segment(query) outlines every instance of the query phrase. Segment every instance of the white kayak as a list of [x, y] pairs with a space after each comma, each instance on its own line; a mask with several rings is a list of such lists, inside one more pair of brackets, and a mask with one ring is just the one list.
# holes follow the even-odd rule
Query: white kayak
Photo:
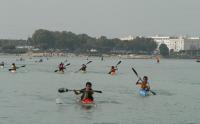
[[64, 71], [57, 71], [56, 73], [60, 74], [64, 74]]
[[142, 96], [149, 96], [150, 94], [150, 92], [142, 89], [139, 90], [139, 95]]
[[13, 73], [16, 73], [16, 70], [12, 70], [9, 72]]

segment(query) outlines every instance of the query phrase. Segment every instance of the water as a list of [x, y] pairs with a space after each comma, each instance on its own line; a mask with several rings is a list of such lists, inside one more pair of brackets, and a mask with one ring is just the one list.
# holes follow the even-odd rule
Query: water
[[[199, 76], [200, 64], [192, 60], [172, 60], [162, 59], [158, 65], [155, 60], [143, 60], [111, 58], [104, 58], [104, 62], [97, 58], [90, 58], [88, 59], [94, 61], [88, 65], [88, 73], [84, 74], [80, 73], [73, 73], [80, 68], [80, 65], [87, 62], [86, 58], [82, 57], [70, 57], [66, 59], [72, 64], [66, 68], [67, 70], [65, 74], [60, 74], [54, 73], [58, 63], [65, 60], [65, 57], [61, 58], [54, 57], [47, 60], [45, 58], [43, 63], [35, 63], [35, 60], [39, 60], [39, 58], [30, 59], [27, 57], [24, 62], [16, 61], [17, 57], [9, 56], [1, 56], [0, 60], [7, 62], [6, 67], [0, 70], [0, 109], [0, 124], [75, 124], [79, 123], [84, 124], [164, 124], [200, 124], [199, 114], [200, 116], [200, 85]], [[102, 90], [103, 94], [95, 93], [94, 95], [97, 106], [90, 109], [85, 109], [76, 103], [76, 96], [71, 92], [59, 94], [57, 90], [62, 87], [73, 89], [82, 89], [87, 81], [92, 81], [94, 90]], [[151, 89], [158, 94], [154, 96], [142, 97], [138, 95], [138, 88], [135, 84], [137, 78], [130, 67], [134, 67], [140, 76], [148, 75], [151, 83]], [[113, 76], [106, 74], [109, 70], [111, 66], [116, 64], [120, 59], [122, 62], [119, 66], [119, 71], [117, 75]], [[18, 69], [16, 73], [10, 73], [8, 70], [11, 62], [15, 62], [18, 66], [26, 64], [26, 67]], [[56, 99], [62, 100], [63, 104], [56, 104]]]

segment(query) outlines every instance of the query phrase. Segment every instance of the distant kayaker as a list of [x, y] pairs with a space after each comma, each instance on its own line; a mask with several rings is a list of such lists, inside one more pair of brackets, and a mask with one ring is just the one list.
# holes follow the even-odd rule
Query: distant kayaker
[[43, 62], [43, 59], [40, 59], [39, 62]]
[[148, 77], [146, 76], [144, 76], [143, 79], [143, 81], [140, 77], [139, 79], [136, 83], [136, 85], [140, 85], [142, 90], [150, 91], [148, 90], [150, 90], [150, 86], [148, 81]]
[[93, 91], [91, 82], [87, 82], [85, 88], [80, 90], [80, 91], [73, 90], [75, 91], [73, 92], [77, 95], [82, 94], [81, 98], [82, 99], [80, 100], [89, 99], [93, 101], [93, 94], [94, 92]]
[[105, 60], [104, 59], [102, 55], [101, 57], [101, 61]]
[[63, 63], [61, 62], [59, 65], [59, 71], [64, 71], [65, 68]]
[[15, 72], [17, 68], [15, 64], [16, 63], [12, 63], [12, 67], [11, 65], [12, 70], [15, 70]]
[[4, 66], [4, 62], [2, 61], [0, 64], [0, 66]]
[[116, 74], [116, 70], [118, 70], [118, 68], [114, 66], [111, 66], [111, 69], [109, 73], [107, 73], [113, 75]]
[[87, 67], [85, 64], [82, 64], [82, 67], [78, 70], [83, 71], [85, 72]]
[[160, 61], [159, 57], [157, 55], [156, 60], [158, 64]]

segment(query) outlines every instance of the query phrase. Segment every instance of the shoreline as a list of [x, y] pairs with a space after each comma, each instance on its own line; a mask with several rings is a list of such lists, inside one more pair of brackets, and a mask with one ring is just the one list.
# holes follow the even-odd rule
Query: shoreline
[[186, 58], [182, 57], [184, 58], [178, 57], [163, 57], [159, 55], [148, 55], [132, 54], [122, 54], [124, 55], [120, 54], [102, 54], [102, 56], [99, 55], [89, 54], [83, 54], [67, 53], [50, 53], [44, 52], [41, 52], [37, 53], [31, 53], [17, 54], [1, 53], [0, 52], [0, 56], [10, 56], [27, 57], [87, 57], [85, 58], [90, 57], [103, 57], [101, 56], [106, 57], [104, 58], [110, 57], [114, 58], [129, 59], [156, 59], [157, 57], [161, 59], [187, 59], [194, 60], [198, 58]]

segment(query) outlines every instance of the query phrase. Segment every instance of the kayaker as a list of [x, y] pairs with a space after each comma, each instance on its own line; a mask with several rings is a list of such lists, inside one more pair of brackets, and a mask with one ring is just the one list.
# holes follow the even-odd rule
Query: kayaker
[[102, 57], [104, 56], [101, 56], [101, 60], [102, 62], [104, 58]]
[[140, 77], [139, 79], [136, 83], [136, 85], [140, 85], [142, 90], [150, 91], [148, 90], [150, 90], [150, 86], [148, 81], [148, 77], [146, 76], [144, 76], [143, 79], [143, 81]]
[[82, 64], [82, 68], [81, 66], [80, 71], [86, 71], [87, 66], [84, 64]]
[[15, 64], [16, 63], [12, 63], [12, 65], [11, 67], [13, 68], [11, 69], [16, 71], [17, 68]]
[[0, 65], [0, 66], [4, 66], [4, 61], [2, 61]]
[[43, 62], [43, 59], [40, 59], [39, 62]]
[[80, 100], [89, 99], [93, 101], [93, 94], [94, 92], [93, 91], [91, 82], [87, 82], [85, 88], [80, 90], [80, 91], [73, 90], [75, 91], [73, 92], [77, 95], [82, 94], [81, 98], [82, 99]]
[[117, 67], [111, 66], [111, 69], [109, 73], [107, 74], [115, 74], [116, 72], [117, 69], [118, 71]]
[[157, 63], [161, 62], [160, 61], [159, 57], [156, 57]]
[[63, 63], [61, 62], [59, 65], [59, 71], [64, 71], [65, 68]]

